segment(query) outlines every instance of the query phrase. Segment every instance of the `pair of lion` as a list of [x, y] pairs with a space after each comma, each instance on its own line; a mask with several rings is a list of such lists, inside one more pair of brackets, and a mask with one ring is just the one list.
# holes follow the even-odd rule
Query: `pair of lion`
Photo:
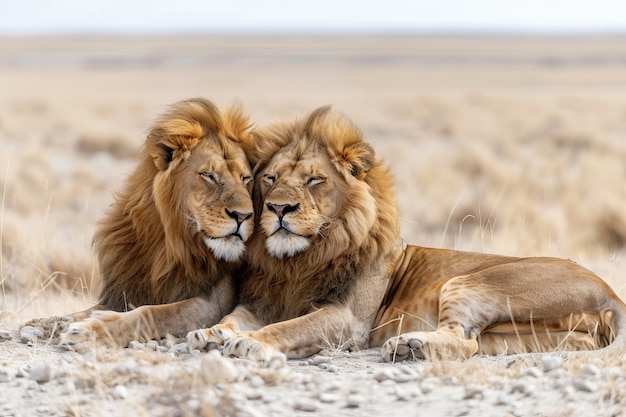
[[72, 347], [94, 338], [108, 344], [126, 345], [132, 339], [157, 339], [169, 334], [185, 337], [193, 349], [220, 345], [224, 355], [248, 358], [265, 364], [277, 357], [306, 357], [329, 345], [357, 348], [381, 346], [385, 361], [412, 359], [465, 359], [477, 353], [490, 354], [601, 349], [605, 352], [621, 353], [626, 343], [626, 306], [600, 277], [570, 261], [551, 258], [517, 258], [404, 245], [401, 239], [392, 177], [350, 120], [324, 106], [299, 121], [277, 123], [251, 131], [249, 121], [237, 107], [223, 112], [204, 99], [193, 99], [176, 104], [158, 120], [149, 133], [141, 161], [96, 232], [94, 241], [104, 285], [98, 306], [85, 312], [77, 313], [60, 337], [60, 343]]

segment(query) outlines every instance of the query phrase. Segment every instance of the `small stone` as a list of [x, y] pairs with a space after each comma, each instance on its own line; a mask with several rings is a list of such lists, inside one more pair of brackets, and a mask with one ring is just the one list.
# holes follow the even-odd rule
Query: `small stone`
[[60, 395], [70, 395], [76, 392], [76, 387], [75, 383], [72, 379], [68, 378], [64, 378], [63, 381], [60, 381], [60, 385], [58, 391]]
[[601, 375], [601, 370], [596, 366], [592, 364], [584, 364], [579, 370], [579, 376], [583, 378], [590, 378], [595, 379], [600, 377]]
[[19, 366], [16, 372], [16, 377], [21, 378], [27, 378], [28, 376], [28, 370], [26, 369], [22, 366]]
[[145, 348], [149, 350], [156, 351], [157, 351], [159, 347], [160, 347], [158, 342], [155, 340], [151, 340], [146, 343]]
[[329, 357], [320, 355], [316, 355], [308, 360], [308, 364], [314, 366], [318, 366], [322, 364], [330, 363], [332, 359]]
[[324, 393], [320, 393], [318, 397], [319, 401], [323, 403], [334, 403], [338, 401], [339, 397], [337, 394], [325, 392]]
[[245, 395], [248, 400], [258, 400], [262, 398], [262, 392], [256, 389], [250, 389], [248, 390], [247, 390]]
[[0, 341], [9, 340], [13, 339], [12, 338], [11, 333], [8, 329], [1, 327], [0, 328]]
[[544, 370], [544, 372], [548, 373], [561, 368], [562, 366], [563, 361], [561, 357], [556, 356], [552, 355], [547, 356], [543, 357], [542, 361]]
[[186, 402], [186, 408], [189, 410], [191, 410], [195, 413], [193, 414], [197, 414], [197, 411], [199, 411], [201, 407], [201, 403], [199, 400], [195, 399], [191, 399]]
[[393, 369], [391, 368], [381, 368], [379, 369], [378, 369], [374, 372], [373, 376], [376, 381], [380, 382], [388, 380], [393, 380]]
[[211, 351], [202, 358], [200, 366], [203, 377], [206, 382], [210, 384], [214, 384], [232, 382], [236, 381], [241, 375], [234, 363], [230, 360], [221, 356], [219, 352], [215, 351]]
[[501, 393], [496, 399], [494, 403], [494, 405], [498, 406], [507, 405], [511, 402], [512, 398], [507, 394]]
[[45, 383], [49, 381], [52, 377], [52, 369], [49, 365], [45, 364], [39, 364], [41, 365], [36, 365], [29, 371], [28, 378], [37, 382], [38, 383]]
[[575, 380], [573, 384], [574, 388], [579, 391], [584, 392], [592, 392], [596, 391], [597, 387], [593, 382], [584, 380]]
[[137, 341], [130, 341], [128, 346], [132, 349], [135, 350], [144, 351], [146, 347], [144, 344]]
[[262, 377], [258, 375], [255, 375], [250, 378], [250, 385], [253, 387], [257, 388], [262, 386], [265, 384], [263, 379]]
[[339, 372], [339, 368], [335, 365], [329, 365], [327, 369], [328, 372], [337, 373]]
[[528, 376], [534, 378], [540, 378], [542, 374], [540, 370], [536, 368], [527, 368], [529, 369], [525, 369], [522, 373], [523, 376]]
[[361, 395], [356, 394], [352, 394], [347, 396], [347, 407], [352, 408], [356, 408], [360, 406], [365, 402], [365, 398]]
[[16, 371], [10, 368], [6, 367], [0, 367], [0, 382], [8, 382], [12, 380], [13, 380], [16, 375]]
[[121, 385], [116, 385], [113, 390], [113, 392], [114, 396], [118, 399], [127, 399], [129, 396], [129, 392], [127, 388], [125, 386]]
[[172, 348], [173, 345], [174, 347], [175, 342], [169, 339], [165, 338], [161, 340], [161, 345], [167, 348], [168, 350]]
[[475, 399], [475, 398], [479, 399], [483, 397], [483, 388], [477, 385], [470, 384], [465, 387], [465, 391], [463, 399]]
[[171, 352], [178, 354], [183, 353], [189, 353], [189, 347], [187, 343], [183, 342], [179, 343], [177, 343], [171, 346], [170, 351]]
[[407, 366], [399, 366], [394, 370], [396, 370], [394, 380], [401, 383], [411, 381], [417, 379], [420, 375], [415, 370]]
[[435, 384], [429, 381], [425, 381], [420, 384], [421, 391], [425, 394], [428, 394], [434, 390], [435, 388]]
[[394, 392], [396, 396], [396, 399], [400, 401], [408, 401], [412, 398], [419, 396], [421, 394], [421, 390], [417, 387], [413, 386], [414, 387], [404, 388], [396, 388], [395, 392]]
[[302, 398], [297, 400], [293, 403], [293, 408], [300, 411], [310, 412], [314, 412], [319, 410], [319, 404], [311, 399]]
[[132, 358], [128, 358], [123, 362], [115, 366], [114, 370], [118, 373], [123, 374], [128, 374], [134, 372], [137, 367], [138, 366], [136, 361]]
[[41, 329], [30, 326], [24, 326], [19, 330], [21, 344], [22, 343], [26, 344], [35, 342], [43, 337], [43, 332]]
[[521, 378], [511, 383], [511, 393], [519, 393], [527, 396], [531, 395], [535, 388], [534, 384], [530, 383], [530, 378]]
[[373, 375], [374, 379], [380, 382], [391, 380], [399, 383], [403, 383], [415, 380], [419, 378], [419, 373], [415, 370], [407, 366], [399, 366], [391, 368], [382, 368], [375, 371]]

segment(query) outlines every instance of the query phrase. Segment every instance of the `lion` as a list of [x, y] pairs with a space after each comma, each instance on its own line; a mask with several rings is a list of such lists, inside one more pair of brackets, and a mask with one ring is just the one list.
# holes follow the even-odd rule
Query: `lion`
[[[95, 336], [111, 346], [125, 346], [132, 340], [159, 339], [168, 335], [183, 336], [193, 329], [211, 326], [232, 310], [236, 303], [235, 285], [244, 264], [245, 244], [253, 230], [252, 171], [242, 146], [245, 142], [254, 140], [250, 130], [251, 124], [238, 105], [222, 112], [209, 100], [197, 98], [176, 103], [158, 119], [150, 131], [140, 154], [140, 162], [128, 178], [94, 234], [93, 245], [97, 256], [102, 283], [98, 304], [87, 310], [66, 317], [36, 320], [30, 324], [42, 326], [54, 324], [61, 327], [60, 345], [69, 347], [85, 342]], [[91, 315], [93, 319], [79, 321]]]
[[255, 167], [254, 205], [257, 226], [248, 243], [247, 254], [250, 271], [242, 281], [240, 304], [214, 327], [189, 332], [186, 340], [196, 348], [221, 347], [223, 355], [252, 359], [265, 365], [277, 359], [307, 357], [330, 345], [353, 349], [380, 347], [384, 361], [412, 359], [439, 360], [462, 360], [477, 354], [506, 354], [560, 350], [574, 351], [603, 348], [605, 352], [622, 353], [626, 339], [626, 306], [601, 278], [571, 261], [552, 258], [520, 258], [404, 245], [401, 238], [392, 176], [349, 118], [324, 107], [295, 122], [281, 122], [256, 130], [258, 137], [248, 155]]

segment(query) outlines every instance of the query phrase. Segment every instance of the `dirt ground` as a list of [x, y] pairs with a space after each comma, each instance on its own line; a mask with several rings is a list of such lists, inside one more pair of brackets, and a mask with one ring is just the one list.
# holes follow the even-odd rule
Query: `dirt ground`
[[63, 415], [190, 415], [287, 416], [300, 415], [375, 416], [403, 413], [414, 415], [616, 416], [622, 415], [626, 369], [622, 359], [564, 358], [558, 353], [534, 357], [474, 358], [466, 362], [383, 364], [375, 349], [350, 353], [330, 349], [308, 360], [289, 361], [286, 367], [259, 369], [252, 364], [187, 350], [183, 343], [161, 341], [117, 351], [100, 350], [82, 355], [66, 352], [17, 332], [19, 324], [31, 318], [68, 313], [93, 304], [99, 291], [99, 277], [89, 242], [95, 225], [132, 166], [151, 121], [171, 103], [189, 97], [206, 97], [225, 107], [238, 100], [257, 123], [303, 114], [326, 103], [345, 113], [362, 128], [364, 136], [395, 172], [403, 238], [412, 244], [524, 256], [546, 255], [570, 258], [600, 275], [623, 297], [626, 290], [626, 60], [626, 43], [622, 38], [361, 37], [238, 37], [118, 38], [0, 38], [0, 184], [2, 188], [0, 219], [0, 416]]

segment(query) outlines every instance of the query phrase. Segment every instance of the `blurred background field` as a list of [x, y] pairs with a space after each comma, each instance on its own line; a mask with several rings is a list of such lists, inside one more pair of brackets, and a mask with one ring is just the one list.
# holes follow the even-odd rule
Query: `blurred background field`
[[571, 259], [602, 275], [623, 298], [626, 294], [626, 44], [620, 36], [426, 36], [398, 35], [306, 35], [52, 36], [7, 36], [0, 38], [0, 166], [1, 206], [0, 321], [18, 322], [32, 317], [76, 311], [97, 301], [99, 277], [90, 244], [93, 230], [133, 165], [151, 122], [172, 102], [191, 97], [206, 97], [225, 107], [239, 100], [256, 124], [301, 115], [328, 103], [360, 125], [364, 135], [395, 173], [403, 236], [410, 244], [524, 256], [557, 256]]

